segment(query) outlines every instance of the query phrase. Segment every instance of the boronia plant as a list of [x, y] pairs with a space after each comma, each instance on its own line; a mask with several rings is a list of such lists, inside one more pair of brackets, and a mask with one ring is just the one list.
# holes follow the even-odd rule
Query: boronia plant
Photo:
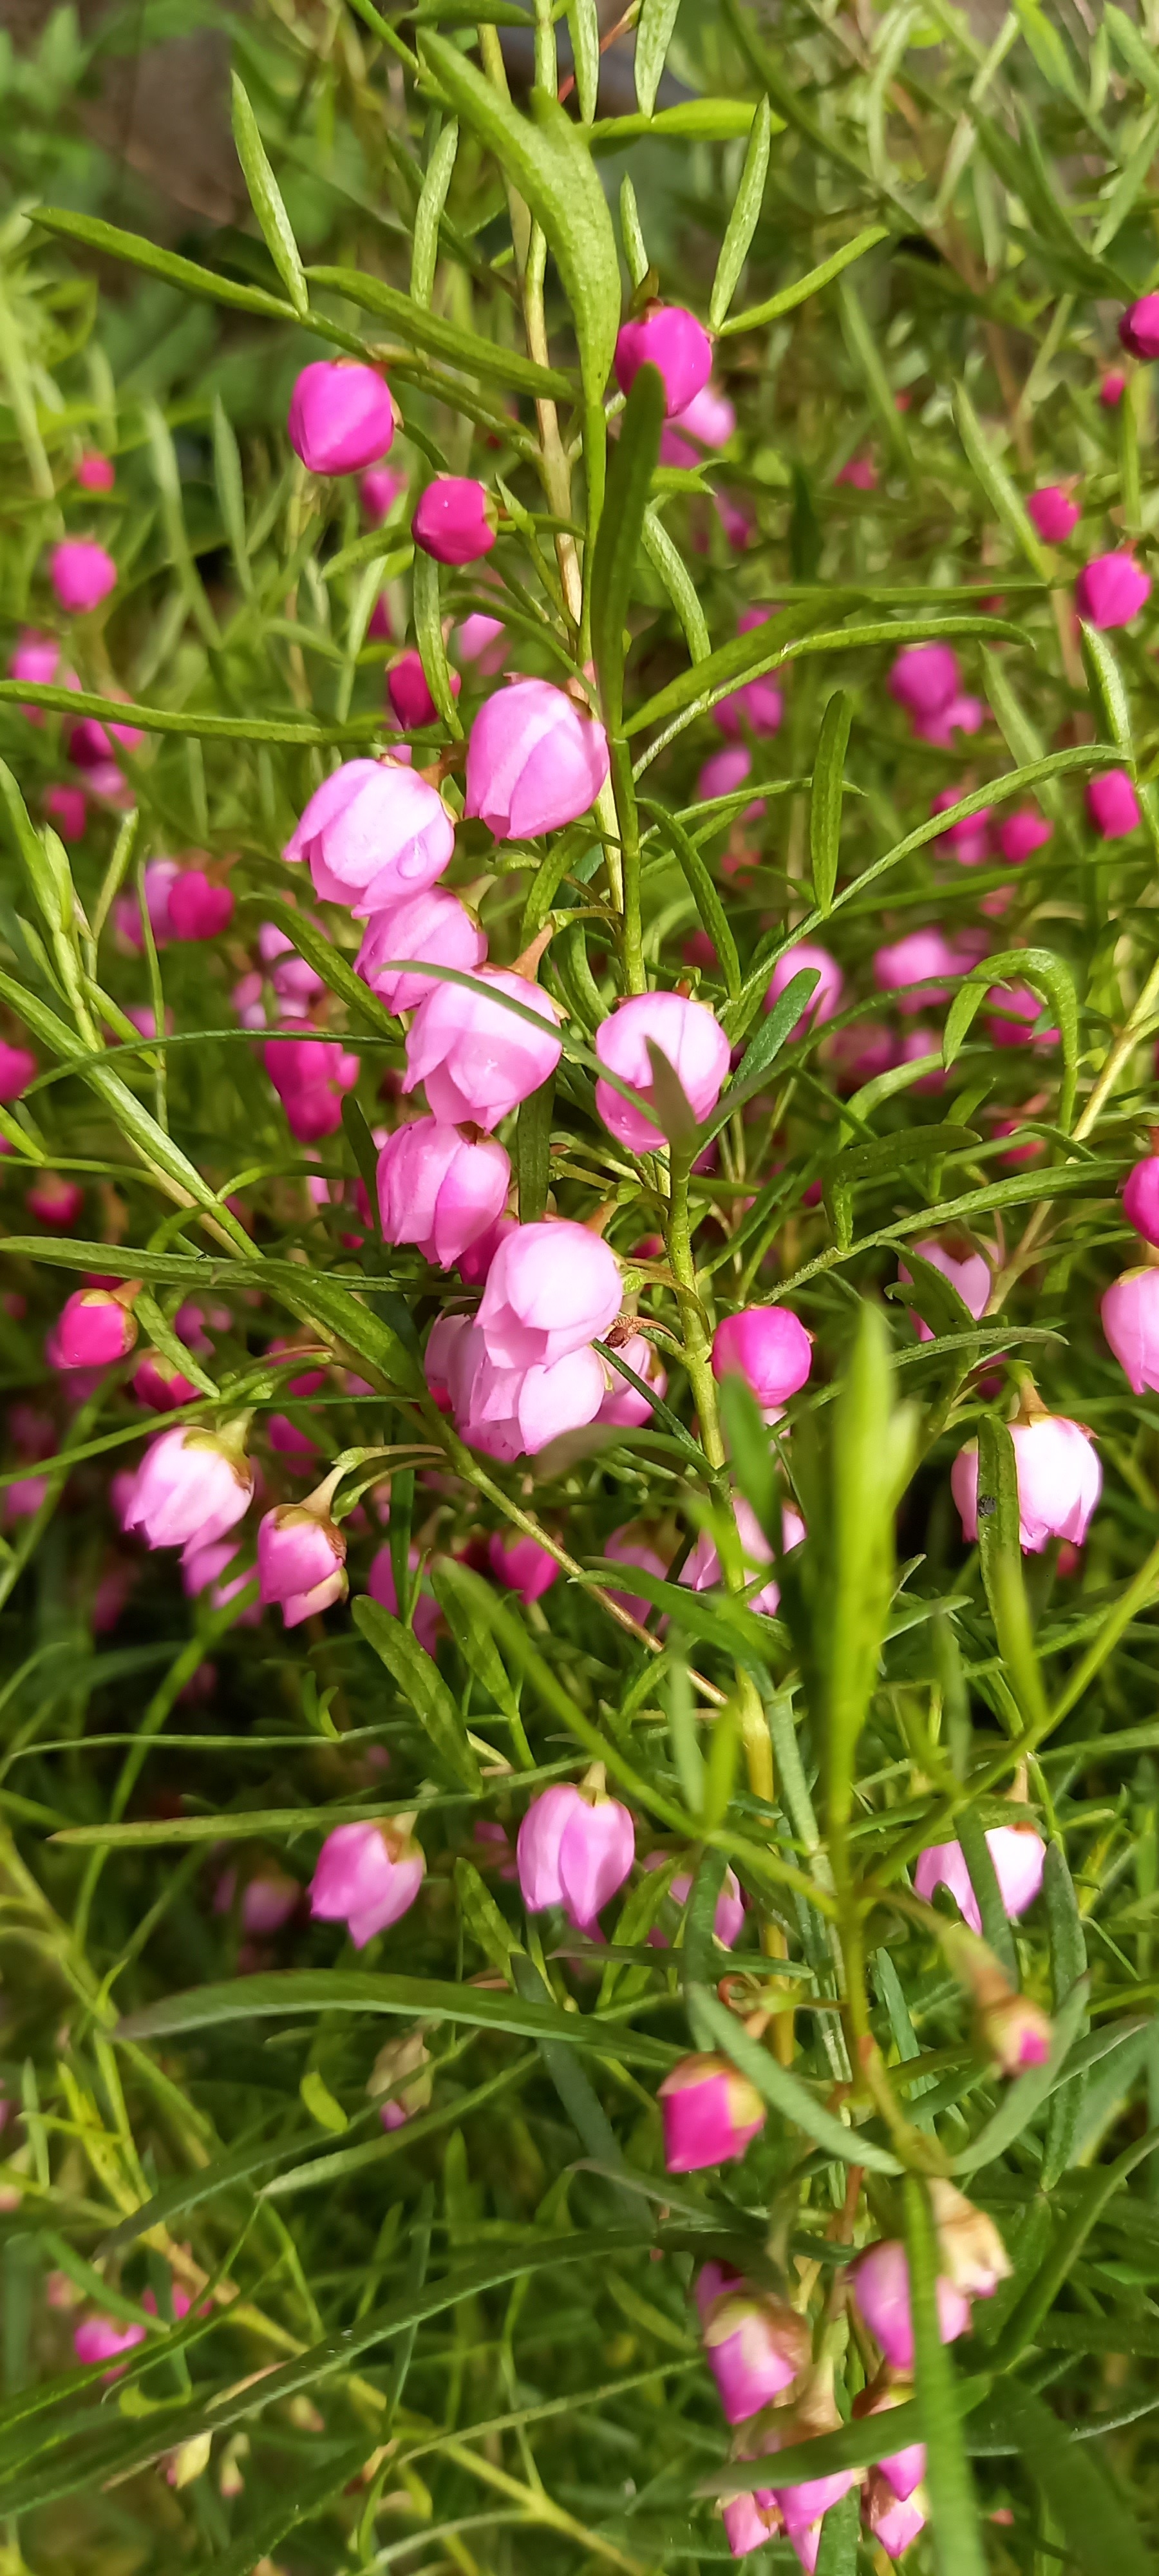
[[[292, 9], [239, 25], [233, 132], [255, 219], [191, 259], [83, 210], [22, 200], [2, 231], [3, 1249], [2, 2265], [4, 2574], [455, 2569], [465, 2576], [716, 2566], [1142, 2576], [1159, 2535], [1159, 2043], [1156, 2039], [1159, 1163], [1153, 360], [1159, 355], [1159, 16], [1017, 5], [989, 41], [946, 0], [749, 13], [639, 0], [609, 27], [590, 1]], [[131, 272], [211, 309], [266, 391], [237, 432], [222, 398], [114, 366]]]

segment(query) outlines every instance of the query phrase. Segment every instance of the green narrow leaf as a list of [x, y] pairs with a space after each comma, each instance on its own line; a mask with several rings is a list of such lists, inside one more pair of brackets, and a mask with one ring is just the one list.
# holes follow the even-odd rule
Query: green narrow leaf
[[365, 1970], [329, 1968], [322, 1970], [264, 1972], [168, 1997], [126, 2016], [117, 2027], [118, 2038], [128, 2041], [187, 2036], [191, 2031], [270, 2016], [280, 2018], [342, 2011], [407, 2018], [503, 2032], [535, 2040], [548, 2036], [575, 2048], [613, 2049], [629, 2062], [666, 2071], [678, 2060], [679, 2050], [608, 2021], [473, 1986], [420, 1978], [380, 1976]]
[[1102, 15], [1110, 39], [1121, 60], [1152, 98], [1159, 100], [1159, 60], [1141, 31], [1112, 0], [1107, 0]]
[[814, 2143], [845, 2164], [859, 2164], [874, 2172], [897, 2174], [901, 2169], [897, 2157], [859, 2129], [847, 2127], [791, 2073], [782, 2067], [709, 1990], [697, 1990], [691, 2006], [694, 2033], [701, 2048], [724, 2051], [780, 2117], [801, 2129]]
[[430, 1573], [431, 1588], [444, 1613], [469, 1673], [476, 1679], [486, 1697], [515, 1722], [519, 1717], [519, 1702], [496, 1647], [490, 1624], [479, 1614], [478, 1601], [469, 1581], [462, 1580], [465, 1571], [453, 1557], [439, 1554], [432, 1562]]
[[703, 857], [679, 820], [660, 805], [649, 800], [641, 800], [641, 809], [655, 826], [679, 863], [695, 903], [702, 926], [715, 947], [723, 979], [730, 998], [736, 999], [741, 987], [740, 965], [735, 943], [722, 901]]
[[814, 1651], [824, 1690], [822, 1730], [826, 1751], [827, 1815], [831, 1843], [843, 1849], [853, 1809], [856, 1750], [876, 1681], [892, 1588], [894, 1564], [894, 1516], [905, 1454], [898, 1435], [906, 1418], [894, 1414], [889, 1333], [881, 1308], [864, 1299], [835, 1412], [832, 1459], [832, 1522], [828, 1537], [826, 1578], [818, 1596]]
[[219, 1400], [219, 1389], [188, 1344], [182, 1341], [165, 1317], [151, 1290], [142, 1287], [134, 1302], [134, 1316], [157, 1350], [181, 1371], [185, 1377], [211, 1399]]
[[644, 512], [642, 538], [644, 551], [665, 587], [688, 644], [690, 659], [694, 665], [706, 661], [712, 649], [707, 625], [693, 578], [680, 553], [653, 507], [649, 505]]
[[1117, 2576], [1148, 2576], [1154, 2565], [1151, 2552], [1088, 2441], [1081, 2444], [1067, 2438], [1066, 2428], [1044, 2401], [1016, 2383], [1003, 2389], [1002, 2420], [1019, 2450], [1050, 2513], [1061, 2526], [1069, 2562], [1077, 2565], [1085, 2576], [1105, 2576], [1112, 2568]]
[[577, 97], [582, 125], [590, 127], [596, 115], [598, 99], [600, 59], [600, 28], [596, 0], [568, 0], [567, 22], [572, 44]]
[[1007, 2087], [998, 2108], [972, 2141], [951, 2160], [951, 2171], [961, 2175], [973, 2174], [1005, 2152], [1023, 2132], [1058, 2083], [1086, 2013], [1086, 1986], [1076, 1987], [1056, 2023], [1050, 2055], [1045, 2064], [1028, 2069]]
[[430, 308], [438, 257], [440, 223], [454, 170], [459, 132], [457, 121], [450, 119], [439, 135], [430, 156], [415, 212], [410, 292], [414, 303]]
[[248, 286], [203, 267], [142, 237], [94, 217], [55, 207], [36, 208], [31, 219], [51, 233], [75, 241], [110, 258], [121, 259], [160, 278], [185, 293], [192, 293], [242, 310], [285, 321], [293, 316], [293, 307], [261, 289]]
[[309, 300], [305, 276], [287, 212], [263, 144], [249, 96], [237, 73], [233, 72], [231, 94], [233, 135], [252, 206], [273, 262], [299, 320], [308, 316]]
[[641, 227], [635, 190], [630, 177], [626, 173], [621, 182], [620, 195], [620, 214], [621, 236], [630, 278], [634, 288], [640, 288], [648, 274], [649, 259]]
[[761, 1026], [747, 1048], [733, 1082], [725, 1093], [721, 1106], [706, 1125], [707, 1135], [713, 1134], [729, 1115], [760, 1089], [771, 1065], [807, 1009], [820, 978], [818, 968], [802, 968], [794, 974], [764, 1018]]
[[177, 577], [204, 642], [211, 652], [220, 648], [220, 635], [190, 546], [186, 525], [179, 467], [172, 435], [159, 405], [151, 401], [144, 406], [147, 440], [168, 543]]
[[654, 1040], [645, 1039], [651, 1075], [648, 1097], [650, 1114], [676, 1154], [692, 1156], [700, 1139], [695, 1113], [673, 1065]]
[[814, 2576], [857, 2576], [859, 2540], [861, 2535], [859, 2494], [856, 2485], [824, 2514]]
[[843, 771], [853, 709], [846, 691], [838, 690], [829, 698], [823, 714], [813, 772], [810, 805], [810, 853], [814, 901], [824, 918], [830, 914], [838, 869], [843, 791]]
[[431, 696], [442, 722], [454, 739], [462, 740], [463, 730], [455, 703], [442, 629], [440, 590], [440, 566], [433, 556], [419, 548], [415, 554], [412, 576], [412, 594], [415, 635], [423, 670]]
[[[332, 287], [368, 312], [386, 321], [403, 344], [442, 360], [465, 373], [494, 380], [535, 397], [573, 399], [575, 392], [574, 380], [555, 368], [543, 366], [429, 310], [370, 272], [343, 267], [318, 266], [310, 268], [310, 279]], [[425, 36], [424, 45], [435, 40]]]
[[721, 247], [709, 303], [709, 326], [717, 331], [726, 315], [746, 261], [761, 213], [768, 168], [770, 141], [770, 110], [767, 96], [760, 99], [753, 120], [739, 185]]
[[1089, 687], [1105, 729], [1132, 774], [1143, 819], [1155, 849], [1159, 853], [1159, 791], [1153, 781], [1144, 783], [1136, 775], [1137, 758], [1128, 693], [1112, 646], [1105, 633], [1080, 620], [1081, 649]]
[[521, 1946], [475, 1866], [461, 1853], [454, 1863], [454, 1885], [465, 1928], [491, 1965], [505, 1978], [510, 1977], [512, 1956]]
[[1011, 480], [988, 443], [964, 385], [959, 382], [954, 397], [955, 417], [967, 459], [992, 509], [1040, 578], [1048, 584], [1058, 579], [1050, 551], [1041, 541]]
[[372, 1033], [397, 1045], [401, 1038], [400, 1026], [310, 914], [281, 897], [263, 892], [260, 898], [262, 920], [271, 920], [287, 934], [296, 950], [346, 1006]]
[[590, 568], [591, 634], [604, 720], [610, 734], [621, 733], [623, 714], [625, 635], [628, 605], [665, 415], [665, 390], [658, 368], [645, 364], [632, 383], [608, 475], [607, 492]]
[[964, 1808], [957, 1821], [958, 1840], [966, 1861], [971, 1884], [981, 1919], [983, 1937], [1001, 1965], [1011, 1986], [1017, 1988], [1019, 1981], [1018, 1959], [1011, 1924], [1003, 1904], [996, 1871], [983, 1826], [976, 1808]]
[[634, 69], [636, 97], [642, 115], [649, 118], [653, 115], [658, 87], [677, 18], [680, 0], [642, 0], [636, 35]]
[[938, 2576], [986, 2576], [986, 2560], [979, 2529], [975, 2494], [964, 2442], [958, 2393], [949, 2348], [942, 2343], [937, 2304], [938, 2250], [936, 2233], [925, 2180], [907, 2173], [904, 2184], [909, 2285], [914, 2338], [916, 2393], [926, 2454], [926, 2479]]
[[898, 410], [880, 353], [878, 341], [866, 317], [857, 289], [847, 275], [842, 274], [838, 286], [838, 299], [843, 332], [850, 355], [862, 376], [870, 402], [885, 440], [899, 462], [912, 472], [914, 463], [912, 451], [903, 416]]
[[476, 1791], [480, 1785], [478, 1762], [452, 1698], [435, 1665], [408, 1628], [379, 1603], [362, 1596], [352, 1605], [355, 1624], [386, 1666], [414, 1710], [433, 1745], [445, 1777]]
[[[1047, 1846], [1044, 1869], [1044, 1893], [1050, 1941], [1053, 2001], [1056, 2014], [1061, 2013], [1087, 1972], [1087, 1951], [1077, 1896], [1061, 1842], [1053, 1839]], [[1043, 2192], [1049, 2192], [1069, 2165], [1086, 2090], [1084, 2076], [1075, 2075], [1051, 2094], [1041, 2181]]]
[[550, 1138], [554, 1108], [555, 1080], [553, 1076], [522, 1101], [516, 1121], [516, 1167], [520, 1223], [538, 1222], [545, 1213], [550, 1185]]
[[1047, 1707], [1033, 1636], [1023, 1577], [1015, 1448], [1007, 1425], [988, 1417], [978, 1427], [978, 1546], [983, 1579], [1005, 1672], [1028, 1728], [1046, 1721]]
[[343, 1131], [349, 1144], [368, 1199], [373, 1227], [380, 1243], [382, 1236], [377, 1185], [378, 1152], [361, 1106], [353, 1092], [343, 1098], [341, 1115]]
[[[588, 2074], [573, 2051], [544, 2036], [538, 2043], [544, 2063], [566, 2112], [588, 2155], [604, 2168], [614, 2172], [625, 2170], [625, 2161], [617, 2139]], [[517, 1993], [528, 2003], [550, 2005], [550, 1993], [534, 1961], [520, 1949], [514, 1949], [510, 1962], [510, 1973]], [[636, 2212], [640, 2206], [633, 2195], [632, 2206]]]
[[248, 549], [241, 461], [236, 438], [220, 395], [215, 395], [213, 410], [213, 443], [215, 487], [234, 566], [240, 585], [249, 597], [253, 594], [254, 582]]
[[804, 302], [841, 276], [844, 271], [889, 237], [888, 228], [877, 224], [866, 228], [838, 251], [761, 304], [724, 320], [720, 327], [720, 337], [758, 329]]

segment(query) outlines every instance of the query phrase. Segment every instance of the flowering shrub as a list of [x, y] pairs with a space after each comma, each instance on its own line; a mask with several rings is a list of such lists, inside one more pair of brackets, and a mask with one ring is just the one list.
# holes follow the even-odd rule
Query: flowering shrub
[[[635, 111], [602, 114], [594, 0], [570, 0], [568, 70], [550, 11], [388, 18], [357, 1], [240, 36], [233, 127], [255, 222], [190, 259], [72, 206], [15, 208], [5, 228], [0, 1056], [7, 1456], [3, 1477], [3, 2504], [12, 2565], [576, 2569], [753, 2566], [1143, 2569], [1154, 2533], [1155, 1665], [1159, 1189], [1152, 678], [1155, 36], [1109, 4], [1089, 39], [1021, 6], [986, 51], [958, 10], [677, 17], [668, 0], [633, 9]], [[240, 432], [220, 391], [116, 377], [115, 263], [212, 312], [253, 361]]]

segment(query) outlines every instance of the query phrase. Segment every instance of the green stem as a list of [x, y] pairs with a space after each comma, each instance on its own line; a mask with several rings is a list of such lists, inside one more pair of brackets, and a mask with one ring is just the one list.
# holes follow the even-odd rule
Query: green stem
[[626, 991], [633, 996], [644, 993], [646, 985], [643, 950], [639, 821], [628, 747], [622, 738], [614, 734], [610, 740], [611, 776], [620, 839], [623, 922], [623, 960]]

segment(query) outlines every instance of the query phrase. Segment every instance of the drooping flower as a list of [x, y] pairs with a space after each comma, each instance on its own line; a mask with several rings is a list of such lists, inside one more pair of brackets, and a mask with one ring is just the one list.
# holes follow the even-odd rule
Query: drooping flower
[[[470, 974], [487, 959], [487, 939], [478, 922], [456, 896], [440, 886], [431, 886], [374, 915], [368, 924], [354, 969], [392, 1012], [415, 1009], [429, 997], [438, 979], [421, 973], [422, 964], [437, 964]], [[411, 969], [398, 961], [414, 961]]]
[[490, 1267], [477, 1324], [491, 1362], [500, 1369], [522, 1370], [551, 1366], [602, 1335], [618, 1315], [622, 1295], [620, 1272], [614, 1254], [599, 1235], [572, 1220], [546, 1220], [518, 1227], [500, 1246]]
[[564, 691], [541, 679], [511, 681], [487, 698], [472, 727], [467, 752], [465, 815], [482, 819], [499, 840], [535, 837], [574, 821], [593, 803], [609, 773], [609, 757], [605, 729]]
[[751, 1389], [768, 1420], [775, 1420], [786, 1402], [807, 1382], [812, 1364], [812, 1338], [793, 1311], [781, 1306], [747, 1308], [725, 1319], [717, 1326], [712, 1345], [712, 1369], [718, 1381], [731, 1371], [741, 1375]]
[[[1008, 1919], [1019, 1918], [1034, 1901], [1042, 1884], [1046, 1847], [1036, 1829], [1028, 1824], [988, 1828], [985, 1837], [995, 1871], [1002, 1903]], [[977, 1934], [982, 1934], [982, 1921], [966, 1858], [958, 1841], [926, 1847], [917, 1860], [914, 1885], [918, 1896], [929, 1902], [938, 1886], [945, 1886], [955, 1898], [963, 1918]]]
[[[406, 1037], [407, 1070], [402, 1089], [409, 1093], [422, 1081], [433, 1116], [448, 1127], [472, 1122], [488, 1132], [554, 1073], [562, 1053], [556, 1005], [538, 986], [513, 971], [484, 966], [470, 988], [439, 982], [419, 1007]], [[499, 994], [520, 1005], [518, 1012], [506, 1007]], [[543, 1027], [523, 1016], [531, 1012]]]
[[488, 1566], [493, 1576], [504, 1588], [515, 1592], [525, 1604], [536, 1601], [557, 1581], [560, 1570], [555, 1558], [534, 1539], [519, 1533], [509, 1535], [495, 1530], [488, 1540]]
[[446, 475], [435, 478], [423, 492], [413, 514], [411, 532], [415, 543], [440, 563], [461, 566], [489, 553], [496, 540], [496, 511], [485, 485], [471, 478]]
[[[596, 1034], [596, 1053], [601, 1066], [648, 1100], [654, 1098], [654, 1075], [647, 1047], [651, 1041], [675, 1072], [698, 1122], [704, 1120], [717, 1105], [729, 1069], [729, 1044], [722, 1027], [705, 1004], [674, 993], [657, 993], [626, 998], [601, 1022]], [[596, 1108], [611, 1133], [630, 1150], [638, 1153], [662, 1150], [666, 1140], [659, 1126], [604, 1079], [596, 1082]]]
[[627, 395], [641, 366], [647, 363], [656, 367], [664, 383], [666, 416], [670, 419], [683, 414], [707, 385], [712, 366], [712, 344], [704, 328], [687, 308], [653, 303], [644, 314], [623, 324], [617, 338], [614, 361], [616, 379], [621, 391]]
[[579, 1787], [569, 1783], [550, 1788], [533, 1800], [520, 1826], [516, 1854], [520, 1888], [529, 1911], [535, 1912], [561, 1904], [577, 1929], [592, 1930], [602, 1909], [620, 1889], [632, 1866], [635, 1850], [635, 1826], [629, 1810], [605, 1792], [603, 1765], [596, 1765]]
[[284, 850], [286, 861], [308, 861], [316, 893], [324, 900], [349, 905], [356, 918], [366, 918], [433, 884], [444, 873], [454, 850], [454, 823], [442, 797], [407, 763], [389, 759], [360, 759], [344, 763], [317, 788]]
[[1047, 543], [1061, 543], [1067, 539], [1078, 522], [1080, 510], [1070, 493], [1063, 486], [1049, 485], [1037, 489], [1028, 496], [1026, 504], [1027, 512], [1039, 536]]
[[447, 1269], [496, 1223], [506, 1204], [510, 1183], [510, 1161], [504, 1148], [489, 1138], [472, 1141], [432, 1117], [422, 1117], [394, 1130], [379, 1153], [377, 1171], [378, 1202], [384, 1240], [394, 1244], [414, 1243], [433, 1264]]
[[325, 1503], [315, 1496], [302, 1503], [277, 1506], [263, 1516], [258, 1528], [258, 1565], [260, 1596], [263, 1603], [281, 1606], [284, 1626], [289, 1629], [347, 1597], [346, 1539], [331, 1518]]
[[[1081, 1546], [1102, 1488], [1102, 1470], [1089, 1434], [1072, 1419], [1044, 1415], [1008, 1426], [1015, 1447], [1021, 1547], [1026, 1552], [1041, 1553], [1051, 1536], [1061, 1536]], [[963, 1537], [970, 1543], [977, 1540], [978, 1452], [974, 1442], [959, 1452], [951, 1471], [951, 1490], [962, 1520]]]
[[[908, 2261], [905, 2246], [898, 2240], [881, 2240], [859, 2256], [850, 2267], [849, 2277], [860, 2316], [879, 2344], [891, 2368], [910, 2374], [914, 2365], [914, 2335], [911, 2308]], [[970, 2300], [940, 2272], [935, 2283], [940, 2341], [950, 2343], [971, 2328]]]
[[670, 2174], [693, 2172], [740, 2159], [766, 2122], [766, 2106], [753, 2085], [722, 2055], [701, 2053], [684, 2058], [661, 2083], [658, 2093], [663, 2119], [666, 2168]]
[[371, 1938], [400, 1919], [415, 1901], [425, 1873], [425, 1855], [413, 1837], [412, 1817], [396, 1817], [378, 1822], [352, 1823], [337, 1827], [325, 1838], [310, 1888], [311, 1912], [315, 1919], [345, 1922], [355, 1948], [364, 1948]]
[[1095, 558], [1082, 569], [1076, 587], [1076, 599], [1080, 615], [1099, 630], [1115, 629], [1129, 624], [1148, 601], [1152, 585], [1150, 577], [1136, 561], [1128, 547]]
[[137, 1327], [131, 1308], [132, 1288], [113, 1291], [102, 1288], [84, 1288], [73, 1293], [65, 1303], [53, 1332], [54, 1363], [60, 1368], [104, 1368], [124, 1358], [136, 1343]]
[[243, 1517], [253, 1490], [254, 1470], [244, 1450], [242, 1430], [227, 1428], [216, 1434], [198, 1428], [175, 1426], [152, 1442], [135, 1476], [123, 1519], [125, 1530], [140, 1529], [151, 1547], [201, 1545], [225, 1535]]
[[714, 2302], [703, 2329], [704, 2350], [714, 2377], [727, 2423], [734, 2425], [748, 2420], [789, 2388], [810, 2359], [811, 2341], [807, 2320], [779, 2299], [742, 2288], [728, 2291]]
[[[1107, 1341], [1136, 1395], [1159, 1385], [1159, 1272], [1145, 1266], [1127, 1271], [1104, 1292], [1100, 1307], [1101, 1325]], [[1136, 1204], [1142, 1201], [1142, 1189], [1134, 1195]]]

